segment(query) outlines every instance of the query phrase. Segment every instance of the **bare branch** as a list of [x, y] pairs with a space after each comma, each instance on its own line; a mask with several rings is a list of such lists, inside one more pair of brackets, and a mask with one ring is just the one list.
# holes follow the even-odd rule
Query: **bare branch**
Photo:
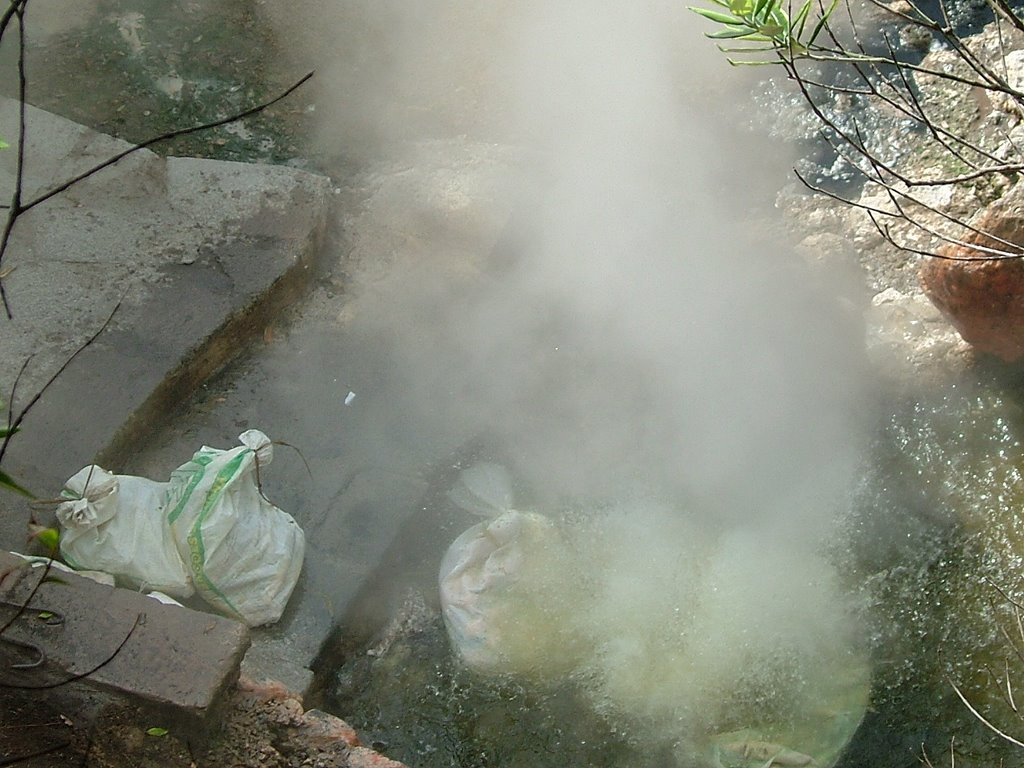
[[995, 734], [1018, 747], [1024, 748], [1024, 742], [1019, 741], [998, 728], [988, 721], [968, 700], [957, 685], [950, 680], [950, 684], [956, 694], [976, 719]]
[[[223, 118], [186, 128], [172, 130], [155, 136], [114, 155], [104, 161], [56, 186], [25, 203], [21, 202], [21, 180], [19, 176], [8, 216], [7, 224], [0, 236], [0, 263], [6, 252], [15, 220], [21, 215], [42, 203], [67, 190], [76, 184], [113, 165], [129, 155], [160, 143], [191, 134], [208, 130], [240, 120], [263, 111], [287, 97], [314, 76], [312, 70], [274, 98]], [[19, 151], [23, 151], [24, 139], [24, 119], [25, 101], [22, 97], [21, 104], [23, 126], [19, 138]], [[3, 292], [3, 282], [0, 278], [0, 292], [8, 318], [12, 316], [6, 296]]]
[[72, 745], [72, 741], [62, 741], [41, 748], [33, 752], [23, 754], [11, 757], [7, 757], [0, 759], [0, 767], [14, 765], [63, 750]]
[[[26, 122], [26, 95], [24, 9], [27, 0], [23, 0], [16, 5], [12, 4], [11, 8], [12, 14], [18, 16], [18, 58], [17, 67], [18, 77], [19, 111], [18, 129], [16, 145], [17, 149], [15, 183], [6, 221], [0, 239], [0, 261], [2, 261], [3, 253], [21, 206], [21, 195], [23, 190]], [[9, 320], [13, 317], [3, 280], [0, 278], [0, 299]]]
[[6, 682], [0, 682], [0, 688], [23, 690], [47, 690], [63, 686], [91, 676], [114, 660], [120, 653], [134, 633], [139, 624], [144, 622], [145, 614], [139, 612], [125, 636], [116, 647], [104, 660], [87, 670], [55, 682], [40, 684], [21, 684]]
[[9, 420], [9, 430], [0, 444], [0, 463], [1, 463], [14, 433], [30, 410], [34, 407], [41, 397], [74, 360], [86, 349], [93, 344], [109, 325], [120, 307], [123, 300], [123, 296], [118, 301], [100, 328], [72, 353], [40, 389], [18, 413], [13, 421]]
[[[52, 566], [53, 558], [49, 558], [45, 564], [39, 579], [30, 591], [25, 601], [18, 608], [16, 612], [0, 629], [0, 636], [9, 629], [16, 620], [22, 616], [46, 579]], [[26, 567], [28, 565], [26, 560]]]

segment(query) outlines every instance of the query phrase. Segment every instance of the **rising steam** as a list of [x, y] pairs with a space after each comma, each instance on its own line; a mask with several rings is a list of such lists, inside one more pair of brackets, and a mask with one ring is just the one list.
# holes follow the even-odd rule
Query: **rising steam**
[[[321, 81], [322, 140], [342, 151], [384, 160], [363, 178], [368, 208], [350, 219], [350, 267], [357, 292], [352, 330], [378, 342], [391, 358], [391, 404], [405, 431], [473, 434], [520, 479], [540, 509], [583, 511], [576, 546], [591, 596], [585, 617], [551, 613], [547, 621], [580, 623], [596, 698], [669, 723], [724, 707], [752, 670], [807, 664], [810, 676], [767, 680], [797, 700], [848, 662], [854, 635], [834, 577], [821, 555], [860, 448], [863, 401], [859, 332], [808, 270], [764, 227], [764, 185], [764, 175], [782, 151], [737, 128], [744, 86], [706, 44], [682, 4], [617, 0], [474, 4], [437, 1], [430, 3], [375, 2], [320, 6], [341, 53]], [[554, 573], [538, 593], [566, 582]], [[374, 206], [390, 210], [385, 225]]]

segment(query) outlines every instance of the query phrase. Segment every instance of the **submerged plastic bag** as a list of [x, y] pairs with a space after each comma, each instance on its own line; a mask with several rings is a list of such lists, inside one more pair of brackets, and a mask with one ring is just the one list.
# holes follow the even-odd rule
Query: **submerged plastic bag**
[[113, 475], [97, 466], [86, 467], [68, 481], [57, 514], [62, 530], [59, 550], [67, 563], [77, 569], [101, 571], [112, 575], [128, 587], [159, 591], [176, 598], [186, 598], [196, 592], [217, 611], [256, 627], [279, 620], [297, 581], [304, 557], [304, 534], [293, 518], [269, 502], [259, 489], [255, 471], [272, 460], [272, 444], [264, 433], [251, 429], [239, 437], [242, 445], [226, 451], [203, 446], [187, 463], [175, 470], [167, 484], [127, 475]]
[[680, 764], [718, 768], [766, 768], [783, 765], [828, 768], [837, 762], [862, 720], [868, 704], [871, 678], [870, 658], [853, 609], [829, 563], [812, 552], [753, 528], [710, 529], [674, 507], [641, 497], [607, 505], [559, 524], [539, 514], [512, 510], [509, 478], [501, 467], [481, 465], [464, 472], [450, 496], [458, 504], [487, 518], [458, 536], [445, 554], [440, 571], [441, 608], [452, 646], [467, 665], [481, 672], [571, 680], [596, 711], [637, 729], [649, 742], [670, 745]]
[[546, 674], [570, 669], [577, 661], [582, 645], [571, 619], [573, 605], [578, 598], [575, 559], [554, 522], [539, 514], [512, 510], [511, 482], [503, 468], [493, 464], [480, 464], [464, 472], [450, 496], [460, 507], [487, 518], [463, 532], [449, 547], [440, 566], [439, 580], [442, 615], [452, 644], [470, 668], [495, 673]]
[[82, 469], [66, 482], [62, 497], [68, 499], [57, 507], [56, 516], [63, 529], [60, 539], [60, 551], [64, 560], [76, 570], [100, 571], [111, 575], [127, 586], [145, 591], [156, 590], [178, 598], [186, 598], [193, 594], [191, 578], [167, 530], [163, 515], [168, 485], [133, 476], [114, 475], [93, 464]]

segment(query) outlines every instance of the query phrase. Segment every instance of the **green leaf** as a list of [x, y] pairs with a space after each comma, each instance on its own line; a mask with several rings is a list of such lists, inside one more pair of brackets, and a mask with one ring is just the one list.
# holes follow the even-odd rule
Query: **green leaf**
[[11, 428], [5, 427], [0, 427], [0, 438], [5, 438], [10, 435], [17, 433], [20, 429], [20, 427], [15, 427]]
[[793, 19], [792, 25], [796, 30], [794, 34], [798, 38], [802, 36], [813, 0], [807, 0]]
[[753, 15], [754, 18], [761, 18], [766, 11], [770, 15], [775, 8], [780, 0], [758, 0], [754, 8]]
[[752, 8], [751, 0], [729, 0], [728, 6], [730, 11], [738, 16], [742, 16], [751, 12]]
[[757, 31], [761, 34], [769, 38], [774, 39], [780, 38], [784, 30], [783, 27], [776, 23], [769, 22], [760, 26]]
[[818, 21], [809, 38], [804, 44], [807, 48], [813, 45], [820, 32], [824, 29], [830, 16], [835, 10], [838, 5], [839, 0], [833, 0], [830, 6]]
[[789, 17], [781, 7], [775, 7], [765, 18], [766, 21], [776, 24], [785, 30], [788, 36], [791, 26]]
[[15, 492], [30, 498], [36, 498], [33, 493], [17, 483], [13, 478], [1, 469], [0, 470], [0, 488]]
[[694, 12], [708, 19], [722, 24], [735, 25], [744, 24], [743, 20], [733, 16], [710, 10], [701, 8], [689, 8]]
[[57, 550], [59, 543], [59, 531], [55, 528], [45, 528], [37, 532], [34, 536], [44, 547], [51, 551]]
[[45, 621], [51, 618], [55, 615], [49, 611], [41, 611], [36, 615], [39, 620]]
[[729, 29], [723, 30], [713, 33], [705, 33], [705, 36], [712, 39], [729, 39], [746, 38], [756, 34], [756, 31], [748, 27], [744, 27], [739, 29]]
[[7, 149], [10, 147], [9, 143], [8, 143], [1, 138], [0, 139], [0, 150]]
[[160, 727], [152, 727], [146, 730], [146, 734], [150, 736], [157, 737], [162, 737], [168, 735], [168, 730], [164, 728]]

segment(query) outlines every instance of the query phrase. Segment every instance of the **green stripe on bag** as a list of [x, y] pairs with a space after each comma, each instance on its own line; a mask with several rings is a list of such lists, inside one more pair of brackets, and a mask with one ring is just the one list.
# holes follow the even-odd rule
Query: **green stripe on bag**
[[218, 501], [224, 489], [234, 478], [248, 454], [255, 453], [250, 449], [242, 451], [219, 471], [206, 496], [205, 502], [186, 539], [190, 555], [190, 566], [198, 588], [205, 587], [206, 591], [214, 595], [232, 612], [241, 619], [242, 615], [233, 604], [208, 577], [205, 571], [205, 546], [202, 538], [201, 527], [210, 511]]
[[[205, 467], [211, 463], [214, 457], [213, 455], [200, 452], [194, 456], [191, 463], [197, 466], [191, 471], [192, 477], [177, 504], [167, 515], [167, 521], [172, 526], [184, 510], [184, 509], [196, 487], [205, 475]], [[173, 474], [186, 474], [179, 470]]]

